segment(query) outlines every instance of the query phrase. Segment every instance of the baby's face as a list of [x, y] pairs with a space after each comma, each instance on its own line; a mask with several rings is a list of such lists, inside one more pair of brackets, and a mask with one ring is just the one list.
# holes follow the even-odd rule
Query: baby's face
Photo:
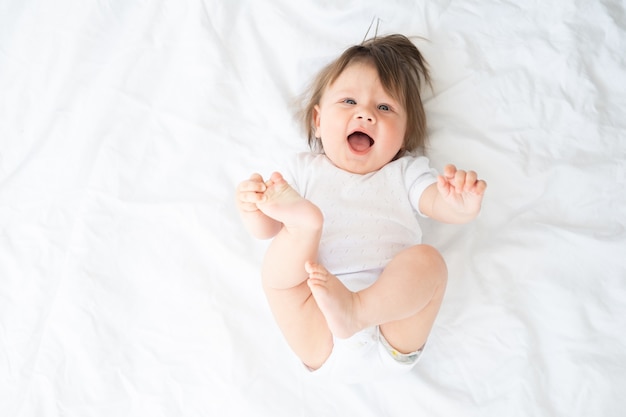
[[373, 64], [365, 62], [355, 62], [348, 65], [335, 81], [327, 87], [319, 104], [315, 107], [314, 118], [316, 134], [321, 140], [325, 154], [337, 167], [353, 173], [364, 174], [378, 170], [393, 159], [403, 146], [407, 122], [406, 112], [402, 105], [386, 91], [380, 81], [377, 70]]

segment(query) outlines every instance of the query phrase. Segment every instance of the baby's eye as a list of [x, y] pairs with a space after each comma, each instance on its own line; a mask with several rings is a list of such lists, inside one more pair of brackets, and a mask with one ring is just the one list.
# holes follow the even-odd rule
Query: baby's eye
[[391, 110], [389, 106], [385, 104], [380, 104], [378, 107], [379, 110], [384, 111], [389, 111]]
[[354, 105], [356, 104], [356, 101], [352, 99], [348, 98], [346, 99], [344, 99], [344, 103]]

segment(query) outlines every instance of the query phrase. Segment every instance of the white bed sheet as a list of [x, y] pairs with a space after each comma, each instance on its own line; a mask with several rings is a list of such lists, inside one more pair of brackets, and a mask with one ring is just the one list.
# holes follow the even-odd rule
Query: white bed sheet
[[[622, 1], [359, 1], [135, 1], [7, 0], [0, 2], [0, 416], [592, 416], [623, 416], [626, 408], [626, 63], [626, 11]], [[396, 32], [426, 38], [416, 41], [431, 65], [434, 89], [423, 94], [429, 122], [428, 156], [437, 170], [448, 162], [476, 170], [490, 183], [481, 217], [467, 226], [450, 226], [425, 221], [425, 241], [439, 247], [449, 266], [448, 292], [422, 361], [411, 374], [398, 380], [358, 385], [321, 385], [307, 379], [274, 324], [260, 288], [259, 267], [267, 243], [252, 240], [240, 225], [233, 202], [235, 185], [255, 170], [267, 175], [285, 158], [307, 147], [294, 116], [294, 101], [314, 73], [346, 47], [362, 40], [375, 17], [381, 34]]]

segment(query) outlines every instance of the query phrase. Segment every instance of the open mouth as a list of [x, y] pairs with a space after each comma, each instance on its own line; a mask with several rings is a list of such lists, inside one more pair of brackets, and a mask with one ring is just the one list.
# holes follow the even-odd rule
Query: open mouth
[[358, 153], [362, 153], [368, 151], [370, 147], [374, 145], [375, 141], [368, 135], [362, 132], [357, 131], [353, 133], [348, 136], [348, 143], [352, 150]]

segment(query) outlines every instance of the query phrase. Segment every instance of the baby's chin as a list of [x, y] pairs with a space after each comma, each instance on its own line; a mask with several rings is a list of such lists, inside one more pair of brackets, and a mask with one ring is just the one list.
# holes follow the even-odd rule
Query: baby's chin
[[342, 161], [331, 157], [326, 154], [326, 156], [330, 161], [333, 165], [342, 170], [353, 174], [362, 175], [370, 174], [379, 170], [391, 161], [376, 164], [366, 160], [365, 161], [357, 160]]

